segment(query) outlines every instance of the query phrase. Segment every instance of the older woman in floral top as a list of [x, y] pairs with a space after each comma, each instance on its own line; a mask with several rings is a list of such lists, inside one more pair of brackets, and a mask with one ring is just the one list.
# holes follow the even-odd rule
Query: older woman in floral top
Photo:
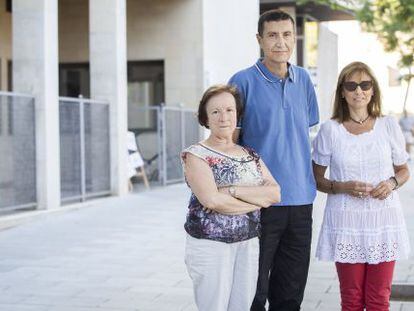
[[232, 86], [211, 86], [204, 94], [199, 106], [199, 123], [212, 131], [210, 136], [205, 140], [189, 147], [182, 152], [182, 161], [187, 182], [192, 191], [185, 227], [187, 238], [185, 260], [189, 274], [193, 281], [195, 298], [198, 309], [202, 311], [249, 310], [254, 297], [257, 281], [259, 245], [258, 238], [260, 226], [260, 210], [280, 201], [280, 188], [261, 159], [253, 150], [241, 147], [233, 142], [232, 136], [238, 120], [241, 116], [242, 108], [238, 93]]

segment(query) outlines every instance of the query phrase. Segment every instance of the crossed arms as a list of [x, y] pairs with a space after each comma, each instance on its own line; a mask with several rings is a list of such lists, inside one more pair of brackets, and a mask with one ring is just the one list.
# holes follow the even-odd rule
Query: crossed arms
[[264, 181], [262, 185], [254, 186], [235, 186], [236, 194], [234, 198], [229, 192], [229, 187], [217, 188], [212, 171], [208, 164], [200, 158], [188, 153], [185, 162], [185, 173], [187, 181], [192, 191], [199, 201], [205, 208], [222, 214], [231, 215], [238, 215], [243, 214], [263, 208], [266, 208], [273, 204], [280, 202], [280, 188], [279, 186], [261, 159], [260, 162]]

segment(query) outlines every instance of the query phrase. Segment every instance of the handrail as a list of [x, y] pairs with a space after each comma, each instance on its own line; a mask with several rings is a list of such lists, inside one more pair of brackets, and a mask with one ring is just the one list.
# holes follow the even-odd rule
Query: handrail
[[59, 101], [72, 102], [80, 103], [78, 102], [91, 103], [100, 104], [109, 105], [109, 102], [104, 100], [99, 100], [83, 98], [84, 97], [79, 98], [71, 97], [59, 97]]
[[34, 99], [34, 96], [32, 95], [22, 93], [10, 92], [4, 91], [0, 91], [0, 95], [16, 97], [25, 97]]

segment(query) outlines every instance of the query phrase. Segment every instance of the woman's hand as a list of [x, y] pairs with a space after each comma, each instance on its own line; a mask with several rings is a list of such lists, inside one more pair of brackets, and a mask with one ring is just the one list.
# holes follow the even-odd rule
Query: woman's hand
[[243, 201], [228, 195], [225, 195], [219, 191], [215, 182], [212, 170], [206, 162], [197, 156], [187, 153], [184, 161], [185, 175], [188, 183], [194, 195], [195, 195], [206, 212], [215, 212], [227, 215], [240, 215], [261, 209], [260, 206]]
[[366, 197], [371, 194], [371, 192], [373, 189], [373, 185], [368, 183], [357, 181], [347, 181], [349, 182], [345, 182], [341, 183], [343, 188], [343, 192], [355, 197], [362, 198]]
[[[260, 206], [262, 208], [268, 208], [273, 203], [280, 203], [280, 187], [270, 174], [270, 179], [265, 177], [259, 185], [251, 186], [233, 186], [237, 190], [237, 194], [235, 198], [242, 201]], [[230, 191], [231, 186], [226, 186], [218, 188], [218, 192], [233, 197]], [[267, 172], [263, 174], [268, 177]], [[264, 163], [262, 168], [264, 169]], [[269, 196], [269, 198], [266, 197]]]
[[208, 214], [212, 213], [213, 211], [214, 210], [204, 207], [201, 209]]
[[392, 192], [393, 190], [396, 186], [391, 180], [387, 180], [380, 182], [371, 192], [371, 196], [376, 199], [383, 200], [387, 198]]

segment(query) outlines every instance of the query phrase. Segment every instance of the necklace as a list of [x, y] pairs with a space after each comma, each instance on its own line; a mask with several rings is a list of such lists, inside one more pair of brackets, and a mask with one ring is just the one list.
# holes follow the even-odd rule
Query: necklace
[[358, 120], [356, 120], [350, 116], [349, 117], [351, 120], [352, 121], [360, 125], [361, 125], [369, 119], [370, 115], [368, 113], [368, 116], [366, 118]]

